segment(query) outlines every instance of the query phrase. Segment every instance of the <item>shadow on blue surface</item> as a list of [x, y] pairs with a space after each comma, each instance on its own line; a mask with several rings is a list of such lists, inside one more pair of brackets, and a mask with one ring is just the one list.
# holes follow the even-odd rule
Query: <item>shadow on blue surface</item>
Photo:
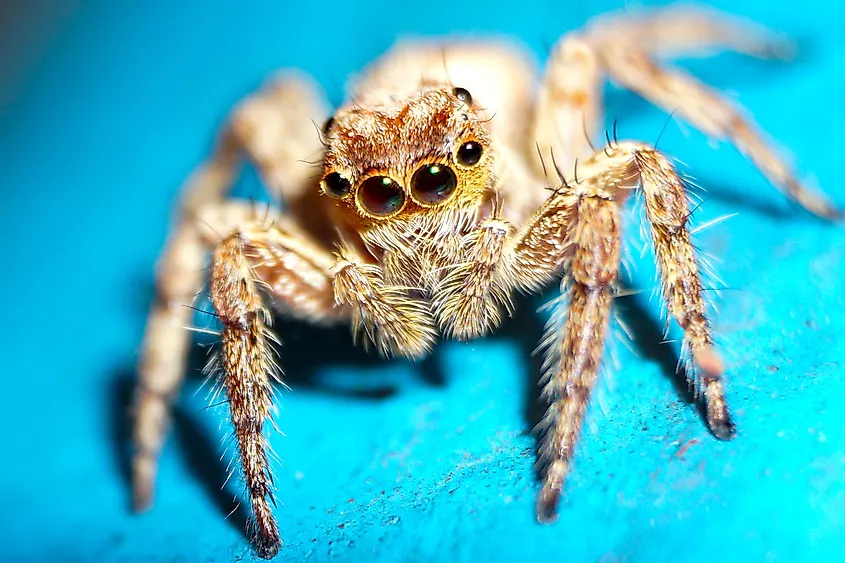
[[[293, 388], [365, 403], [382, 401], [395, 395], [398, 389], [372, 370], [392, 363], [354, 344], [346, 327], [315, 327], [277, 316], [274, 325], [283, 345], [286, 384]], [[214, 410], [195, 412], [178, 398], [173, 405], [172, 435], [174, 443], [191, 477], [201, 484], [222, 518], [228, 519], [238, 532], [245, 533], [247, 529], [246, 511], [238, 509], [239, 490], [232, 486], [227, 461], [220, 454], [220, 433], [210, 433], [197, 417], [214, 416]], [[619, 317], [637, 337], [636, 348], [641, 358], [656, 362], [675, 387], [678, 397], [697, 410], [704, 424], [703, 404], [697, 400], [676, 352], [670, 347], [663, 345], [664, 331], [651, 311], [634, 299], [624, 295], [616, 300]], [[543, 316], [536, 312], [535, 297], [523, 297], [517, 300], [513, 317], [507, 319], [493, 340], [513, 341], [527, 361], [524, 395], [525, 429], [533, 428], [539, 424], [548, 406], [538, 395], [539, 377], [542, 372], [542, 357], [534, 352], [543, 329]], [[116, 468], [124, 478], [128, 509], [130, 488], [131, 416], [136, 376], [133, 364], [128, 360], [126, 369], [118, 370], [111, 379], [112, 388], [106, 402], [113, 415], [110, 438], [115, 449]], [[201, 384], [210, 385], [202, 371], [212, 352], [211, 343], [199, 337], [192, 348], [185, 388], [193, 394]], [[446, 389], [449, 385], [447, 375], [437, 363], [437, 349], [433, 353], [414, 365], [419, 378], [428, 385]], [[320, 374], [331, 365], [357, 370], [359, 378], [350, 385], [332, 386], [330, 381], [320, 379]], [[535, 478], [540, 479], [540, 466], [535, 466]], [[538, 443], [535, 439], [534, 453], [536, 457]]]

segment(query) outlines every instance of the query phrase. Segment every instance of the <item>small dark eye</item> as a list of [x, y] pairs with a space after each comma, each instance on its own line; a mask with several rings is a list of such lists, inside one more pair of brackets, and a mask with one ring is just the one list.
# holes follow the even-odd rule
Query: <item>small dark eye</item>
[[334, 124], [334, 120], [335, 121], [333, 117], [329, 117], [324, 123], [322, 128], [322, 132], [324, 136], [327, 136], [331, 128]]
[[398, 211], [403, 207], [405, 200], [405, 195], [403, 190], [395, 181], [388, 177], [384, 176], [375, 176], [364, 181], [360, 186], [357, 193], [359, 203], [364, 210], [373, 215], [378, 216], [388, 216]]
[[457, 186], [457, 179], [454, 172], [447, 166], [438, 164], [429, 164], [423, 166], [414, 173], [411, 182], [411, 188], [413, 196], [421, 203], [426, 204], [434, 204], [442, 202], [452, 194]]
[[465, 104], [471, 107], [472, 103], [472, 97], [469, 91], [463, 88], [457, 87], [453, 89], [453, 95]]
[[343, 198], [351, 191], [351, 185], [349, 181], [338, 173], [336, 172], [332, 172], [323, 179], [323, 186], [326, 193], [331, 196], [337, 198]]
[[478, 142], [472, 141], [468, 141], [461, 145], [457, 153], [457, 159], [459, 163], [465, 166], [473, 166], [479, 162], [483, 153], [483, 148]]

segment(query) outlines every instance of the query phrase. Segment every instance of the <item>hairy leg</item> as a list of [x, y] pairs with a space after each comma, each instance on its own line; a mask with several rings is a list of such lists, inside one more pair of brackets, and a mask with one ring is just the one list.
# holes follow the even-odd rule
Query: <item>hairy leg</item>
[[153, 498], [158, 456], [163, 443], [170, 415], [170, 403], [178, 394], [185, 372], [191, 337], [185, 327], [191, 324], [193, 313], [190, 307], [203, 284], [208, 251], [223, 237], [255, 215], [249, 206], [223, 203], [245, 155], [256, 162], [276, 196], [296, 200], [311, 184], [312, 167], [299, 160], [311, 158], [321, 150], [320, 138], [311, 121], [327, 114], [321, 95], [303, 76], [287, 75], [273, 81], [261, 91], [242, 102], [226, 124], [210, 157], [198, 168], [185, 185], [172, 232], [159, 260], [157, 271], [155, 300], [150, 311], [138, 369], [138, 389], [135, 400], [133, 441], [135, 446], [132, 464], [133, 505], [137, 511], [148, 508]]
[[709, 55], [719, 51], [731, 51], [762, 58], [787, 58], [793, 54], [793, 44], [783, 36], [751, 21], [694, 4], [676, 4], [668, 6], [646, 9], [635, 9], [601, 15], [590, 21], [583, 31], [583, 35], [594, 45], [623, 45], [657, 57], [680, 57]]
[[[695, 6], [678, 5], [668, 7], [600, 16], [591, 21], [584, 30], [566, 35], [557, 43], [549, 57], [533, 111], [530, 133], [526, 139], [539, 150], [542, 160], [531, 159], [537, 173], [545, 172], [547, 162], [553, 158], [556, 167], [562, 170], [573, 170], [576, 160], [589, 157], [595, 150], [591, 145], [602, 122], [602, 89], [606, 71], [615, 79], [629, 75], [631, 70], [619, 70], [620, 63], [606, 58], [611, 54], [643, 58], [665, 56], [703, 55], [722, 50], [730, 50], [760, 57], [786, 57], [792, 52], [790, 42], [758, 25], [708, 9]], [[686, 111], [702, 97], [699, 90], [690, 99], [678, 94], [667, 100], [668, 93], [654, 94], [662, 88], [661, 81], [653, 81], [645, 86], [622, 82], [670, 111], [676, 110], [714, 137], [729, 137], [724, 127], [704, 126], [701, 115], [711, 110], [708, 106]], [[747, 154], [765, 170], [771, 170], [779, 158], [772, 153], [763, 156], [760, 149], [753, 151], [738, 143]], [[779, 186], [784, 184], [785, 173], [768, 174]], [[711, 105], [726, 104], [711, 93]], [[684, 107], [680, 107], [678, 100], [692, 100]], [[755, 146], [762, 145], [758, 138]]]
[[[571, 170], [577, 160], [590, 156], [594, 151], [591, 146], [602, 120], [602, 104], [603, 76], [594, 50], [591, 45], [575, 35], [566, 35], [555, 47], [548, 61], [533, 112], [532, 130], [527, 140], [535, 144], [543, 162], [554, 161], [554, 165], [563, 170]], [[536, 165], [541, 164], [535, 159], [531, 159]]]
[[674, 111], [711, 137], [730, 141], [761, 170], [768, 179], [786, 195], [812, 213], [820, 217], [831, 219], [841, 217], [842, 213], [831, 205], [824, 197], [809, 190], [798, 178], [795, 172], [783, 157], [744, 114], [720, 95], [682, 71], [660, 68], [641, 52], [613, 48], [600, 55], [612, 79], [652, 101], [667, 111]]
[[323, 94], [314, 81], [305, 75], [290, 70], [272, 77], [260, 90], [243, 100], [232, 112], [224, 126], [217, 144], [212, 153], [190, 178], [183, 189], [182, 210], [195, 211], [213, 202], [225, 199], [244, 157], [255, 164], [272, 195], [285, 202], [299, 200], [314, 184], [314, 177], [318, 175], [313, 163], [321, 161], [323, 148], [319, 129], [329, 112]]
[[696, 381], [703, 388], [709, 426], [718, 439], [730, 439], [735, 433], [727, 411], [722, 382], [724, 367], [714, 348], [694, 249], [687, 226], [689, 207], [683, 183], [668, 160], [653, 148], [640, 143], [626, 142], [608, 146], [580, 164], [577, 178], [571, 177], [509, 242], [502, 279], [512, 281], [515, 289], [531, 290], [549, 281], [563, 269], [567, 272], [570, 283], [570, 309], [565, 323], [546, 336], [548, 373], [544, 393], [552, 399], [547, 418], [549, 428], [542, 442], [542, 451], [548, 464], [538, 505], [538, 518], [543, 521], [554, 520], [557, 501], [567, 473], [601, 352], [611, 300], [611, 284], [616, 276], [619, 254], [618, 207], [631, 189], [641, 187], [654, 243], [664, 296], [672, 316], [684, 330], [685, 347], [691, 352]]
[[263, 302], [263, 294], [269, 294], [285, 313], [321, 323], [347, 320], [349, 311], [335, 306], [330, 271], [333, 261], [331, 253], [312, 242], [292, 225], [276, 222], [269, 224], [254, 222], [236, 230], [216, 247], [212, 256], [210, 297], [223, 327], [218, 367], [226, 394], [254, 519], [255, 542], [260, 556], [273, 557], [282, 545], [271, 505], [275, 505], [264, 427], [274, 409], [272, 381], [280, 376], [279, 367], [275, 364], [273, 345], [275, 338], [269, 330], [270, 316]]
[[244, 204], [232, 202], [224, 204], [213, 204], [202, 210], [185, 218], [171, 236], [159, 262], [155, 298], [148, 318], [138, 370], [138, 381], [134, 406], [132, 476], [133, 504], [136, 510], [145, 510], [152, 503], [158, 459], [169, 423], [171, 404], [177, 397], [185, 372], [188, 355], [192, 339], [188, 329], [192, 324], [194, 312], [191, 306], [203, 286], [208, 252], [219, 240], [218, 232], [230, 232], [236, 225], [246, 223], [253, 213], [252, 208]]
[[785, 156], [779, 152], [743, 111], [729, 102], [722, 94], [708, 87], [683, 71], [663, 67], [654, 62], [654, 56], [700, 54], [715, 50], [727, 49], [763, 57], [789, 55], [791, 45], [780, 37], [758, 26], [711, 11], [687, 6], [645, 12], [638, 16], [615, 16], [599, 19], [585, 30], [584, 40], [592, 46], [601, 66], [613, 81], [637, 93], [668, 112], [675, 112], [712, 138], [728, 140], [753, 162], [779, 190], [810, 212], [825, 218], [837, 218], [843, 216], [824, 197], [809, 190], [798, 178]]
[[569, 201], [570, 209], [564, 212], [571, 221], [566, 239], [570, 256], [565, 262], [567, 293], [567, 309], [562, 327], [554, 314], [550, 320], [543, 343], [546, 349], [542, 396], [550, 405], [541, 426], [546, 428], [540, 447], [540, 461], [544, 469], [544, 479], [537, 505], [537, 516], [543, 523], [555, 520], [558, 501], [579, 437], [584, 416], [597, 376], [608, 328], [620, 255], [620, 226], [618, 205], [599, 191], [586, 190]]

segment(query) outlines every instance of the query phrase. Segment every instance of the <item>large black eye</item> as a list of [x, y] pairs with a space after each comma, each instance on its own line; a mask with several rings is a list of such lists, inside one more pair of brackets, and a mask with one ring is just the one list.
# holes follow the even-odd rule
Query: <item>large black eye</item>
[[472, 103], [472, 97], [469, 91], [463, 88], [457, 87], [453, 89], [453, 95], [456, 97], [466, 105], [471, 107]]
[[457, 153], [457, 159], [459, 163], [465, 166], [472, 166], [478, 163], [482, 157], [483, 151], [482, 145], [475, 141], [468, 141], [460, 146]]
[[429, 164], [423, 166], [414, 173], [411, 182], [411, 187], [412, 193], [416, 200], [424, 204], [434, 204], [442, 202], [450, 196], [454, 191], [457, 185], [457, 179], [455, 174], [448, 166], [437, 164]]
[[388, 177], [384, 176], [376, 176], [368, 179], [363, 182], [358, 189], [357, 195], [359, 203], [363, 209], [373, 215], [380, 216], [388, 216], [398, 211], [403, 207], [405, 200], [405, 195], [401, 187], [395, 181]]
[[322, 129], [322, 130], [324, 137], [327, 136], [330, 130], [334, 123], [334, 119], [333, 117], [329, 117], [324, 123]]
[[337, 198], [343, 198], [351, 191], [351, 185], [349, 181], [338, 173], [336, 172], [332, 172], [323, 179], [323, 186], [326, 193], [331, 196]]

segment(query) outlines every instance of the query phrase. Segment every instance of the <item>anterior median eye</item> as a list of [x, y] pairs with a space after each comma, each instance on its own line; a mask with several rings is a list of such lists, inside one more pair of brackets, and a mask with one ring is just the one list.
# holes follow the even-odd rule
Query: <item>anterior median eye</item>
[[357, 193], [359, 203], [364, 210], [375, 216], [388, 216], [394, 214], [404, 206], [405, 195], [400, 185], [389, 177], [383, 176], [376, 176], [367, 179], [359, 187]]
[[424, 204], [434, 204], [439, 203], [447, 199], [454, 191], [457, 186], [457, 179], [455, 173], [447, 166], [439, 164], [428, 164], [423, 166], [414, 173], [411, 182], [411, 188], [412, 194], [417, 201]]

